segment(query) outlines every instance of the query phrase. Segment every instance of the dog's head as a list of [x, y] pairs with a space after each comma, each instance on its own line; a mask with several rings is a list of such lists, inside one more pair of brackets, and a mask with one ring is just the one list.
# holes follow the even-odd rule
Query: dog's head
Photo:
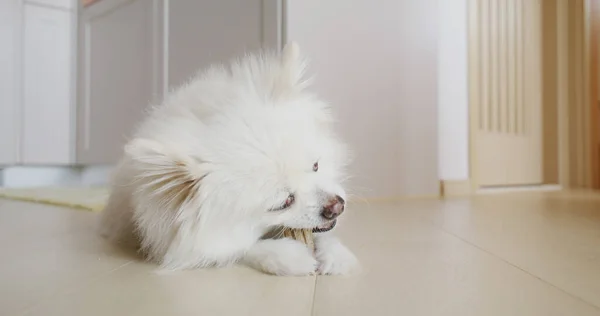
[[[241, 221], [254, 223], [258, 227], [284, 226], [294, 228], [311, 228], [317, 231], [327, 231], [335, 226], [336, 218], [344, 212], [346, 195], [341, 183], [345, 180], [344, 169], [348, 161], [345, 147], [337, 138], [332, 128], [332, 117], [328, 106], [306, 90], [307, 82], [303, 77], [305, 62], [300, 58], [297, 45], [289, 44], [279, 56], [251, 55], [233, 64], [226, 75], [214, 69], [202, 77], [202, 85], [191, 85], [179, 93], [178, 100], [187, 99], [186, 94], [201, 92], [202, 104], [188, 105], [191, 109], [186, 116], [176, 115], [174, 119], [163, 118], [149, 129], [157, 130], [153, 141], [136, 139], [128, 147], [128, 154], [138, 162], [160, 167], [140, 167], [146, 179], [153, 179], [153, 190], [169, 193], [160, 201], [178, 201], [177, 208], [190, 207], [198, 209], [203, 222], [209, 225], [211, 221], [236, 223]], [[158, 135], [159, 125], [171, 132]], [[162, 189], [155, 184], [167, 185], [169, 190]], [[210, 113], [201, 117], [194, 113]]]
[[343, 144], [336, 138], [329, 125], [329, 120], [325, 105], [311, 96], [292, 100], [278, 108], [270, 108], [257, 111], [248, 118], [243, 125], [233, 125], [232, 128], [244, 136], [231, 152], [235, 152], [236, 158], [231, 160], [220, 172], [224, 178], [233, 177], [239, 184], [238, 192], [239, 200], [238, 208], [250, 207], [251, 214], [269, 226], [278, 225], [294, 228], [312, 228], [316, 231], [327, 231], [335, 226], [337, 217], [344, 212], [346, 201], [346, 194], [342, 184], [346, 159], [346, 150]]

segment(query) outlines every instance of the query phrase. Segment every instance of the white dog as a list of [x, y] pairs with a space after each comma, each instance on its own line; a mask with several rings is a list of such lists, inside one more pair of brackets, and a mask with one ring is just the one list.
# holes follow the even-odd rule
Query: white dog
[[[359, 265], [355, 257], [330, 231], [345, 208], [345, 192], [341, 185], [347, 160], [345, 149], [331, 130], [332, 118], [328, 106], [306, 90], [307, 82], [303, 77], [305, 62], [300, 58], [297, 44], [288, 44], [280, 56], [267, 53], [247, 56], [226, 67], [212, 67], [170, 95], [161, 106], [153, 108], [125, 148], [125, 154], [116, 171], [110, 199], [102, 215], [101, 223], [104, 234], [114, 241], [136, 242], [147, 258], [160, 264], [163, 268], [172, 270], [229, 265], [238, 261], [274, 275], [347, 274]], [[311, 228], [315, 233], [316, 255], [300, 242], [285, 238], [265, 238], [266, 234], [283, 226], [294, 228]]]

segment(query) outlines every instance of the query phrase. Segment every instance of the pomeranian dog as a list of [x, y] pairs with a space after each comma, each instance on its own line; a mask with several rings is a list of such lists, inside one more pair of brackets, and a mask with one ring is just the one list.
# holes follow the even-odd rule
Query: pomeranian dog
[[[338, 218], [344, 212], [346, 195], [341, 183], [345, 178], [343, 171], [348, 162], [346, 149], [333, 132], [332, 117], [329, 106], [307, 90], [308, 82], [304, 77], [306, 62], [300, 55], [297, 44], [291, 42], [279, 54], [266, 52], [250, 55], [234, 61], [228, 66], [213, 66], [167, 97], [162, 105], [152, 108], [125, 147], [125, 153], [116, 170], [108, 203], [101, 216], [101, 228], [104, 235], [115, 242], [134, 243], [148, 259], [169, 270], [225, 266], [239, 262], [273, 275], [346, 274], [354, 271], [358, 266], [357, 258], [332, 234]], [[312, 229], [315, 236], [315, 254], [299, 241], [275, 236], [283, 227]]]

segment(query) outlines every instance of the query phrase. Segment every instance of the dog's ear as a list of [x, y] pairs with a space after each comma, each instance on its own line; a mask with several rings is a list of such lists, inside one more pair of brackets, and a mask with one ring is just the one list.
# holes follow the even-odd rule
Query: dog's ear
[[134, 139], [125, 146], [126, 155], [132, 160], [132, 167], [136, 172], [135, 181], [138, 190], [137, 194], [143, 194], [146, 199], [170, 209], [181, 211], [184, 206], [190, 203], [197, 197], [201, 181], [207, 174], [203, 164], [192, 157], [169, 148], [158, 142], [146, 139]]
[[286, 44], [282, 51], [281, 56], [281, 62], [284, 67], [289, 66], [295, 66], [295, 65], [300, 59], [300, 50], [299, 45], [295, 42], [293, 41], [287, 44]]
[[280, 60], [280, 72], [274, 95], [277, 96], [296, 93], [301, 91], [309, 84], [310, 80], [305, 78], [305, 71], [307, 64], [307, 60], [301, 56], [300, 48], [296, 42], [290, 42], [282, 49]]

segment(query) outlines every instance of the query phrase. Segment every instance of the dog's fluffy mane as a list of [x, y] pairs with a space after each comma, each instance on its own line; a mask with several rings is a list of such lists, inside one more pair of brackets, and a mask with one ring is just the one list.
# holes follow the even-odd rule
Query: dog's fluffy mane
[[[245, 164], [233, 172], [242, 175], [253, 168], [256, 154], [283, 155], [271, 146], [281, 145], [284, 137], [265, 130], [254, 122], [255, 117], [275, 127], [284, 135], [301, 126], [310, 126], [308, 133], [315, 129], [324, 138], [334, 160], [337, 165], [331, 172], [339, 173], [345, 162], [345, 148], [337, 140], [327, 124], [333, 120], [328, 106], [305, 91], [310, 81], [305, 78], [306, 59], [301, 57], [297, 45], [289, 44], [281, 54], [265, 51], [234, 60], [227, 66], [214, 66], [200, 73], [168, 96], [162, 105], [151, 108], [125, 148], [125, 155], [118, 167], [113, 182], [113, 191], [103, 215], [104, 234], [118, 241], [135, 241], [149, 259], [159, 262], [164, 268], [171, 269], [226, 265], [235, 261], [264, 233], [262, 223], [248, 226], [238, 224], [252, 212], [238, 201], [253, 201], [253, 192], [240, 187], [235, 178], [214, 178], [209, 175], [225, 165], [234, 170], [241, 160]], [[299, 121], [298, 126], [278, 126], [277, 117], [292, 116]], [[221, 196], [224, 183], [240, 195], [233, 197]], [[232, 209], [226, 217], [215, 209]], [[290, 150], [288, 158], [293, 159], [294, 151]], [[234, 121], [236, 130], [230, 129]]]

